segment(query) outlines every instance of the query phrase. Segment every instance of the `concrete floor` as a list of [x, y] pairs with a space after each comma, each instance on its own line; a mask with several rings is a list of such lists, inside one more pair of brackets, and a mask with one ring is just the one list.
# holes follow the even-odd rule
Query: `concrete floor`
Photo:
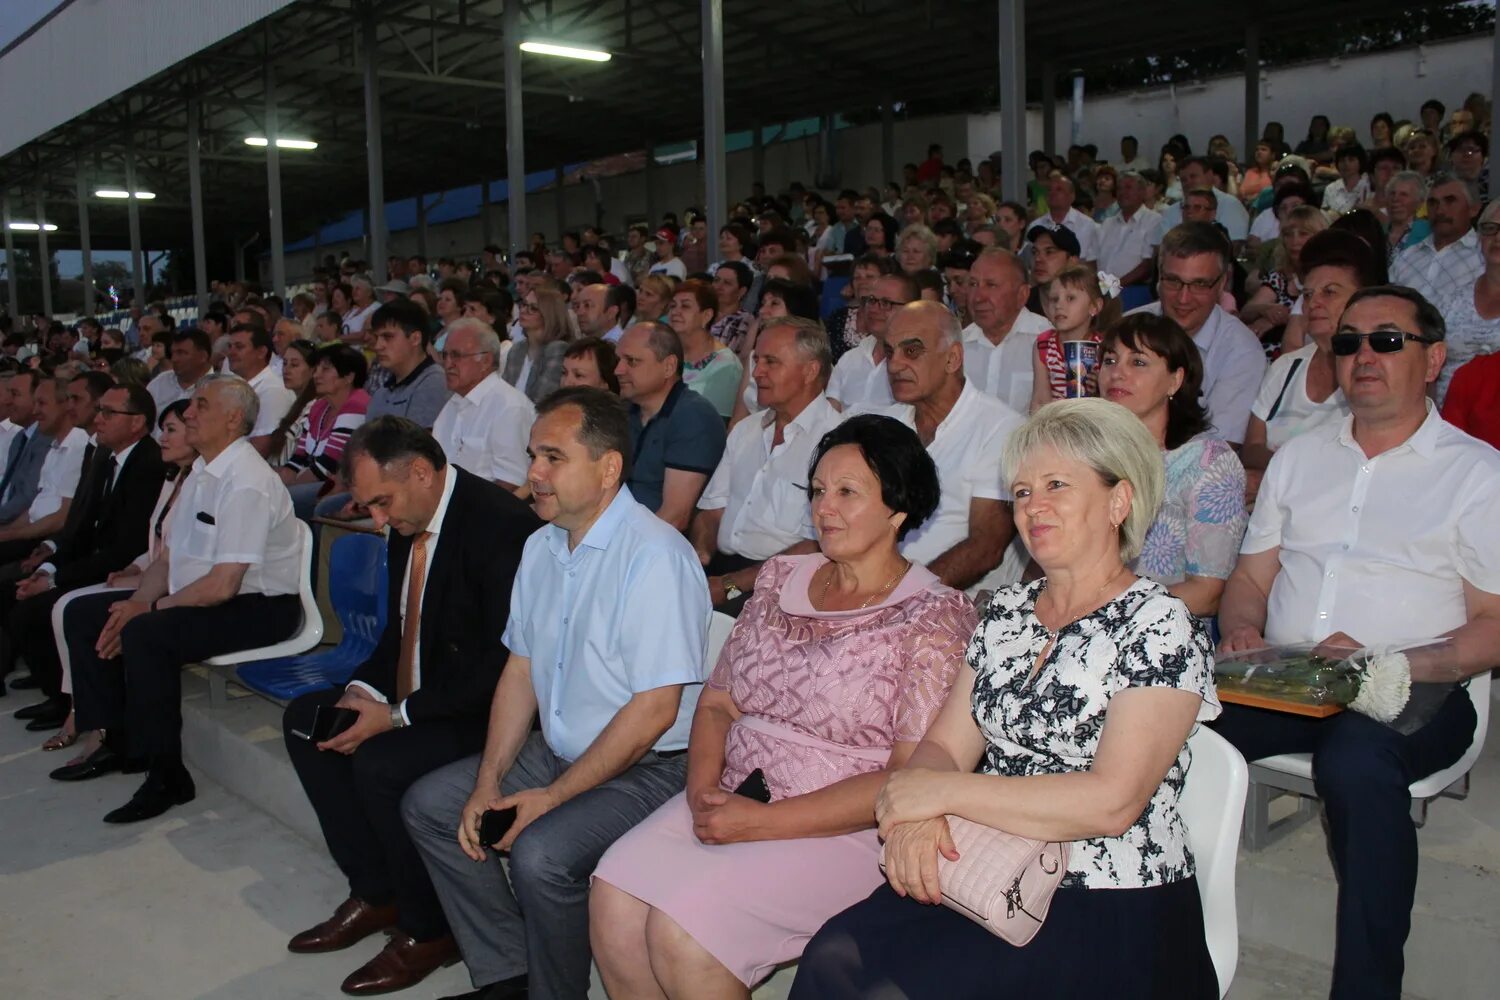
[[[148, 1000], [335, 997], [342, 977], [376, 952], [380, 938], [332, 956], [292, 956], [284, 950], [288, 936], [326, 916], [345, 895], [345, 883], [320, 846], [306, 839], [308, 817], [285, 782], [291, 771], [277, 745], [274, 707], [255, 698], [236, 698], [227, 709], [211, 709], [201, 680], [188, 683], [186, 732], [199, 798], [152, 822], [121, 828], [100, 823], [103, 813], [129, 799], [140, 778], [115, 775], [77, 786], [50, 781], [45, 775], [71, 753], [40, 753], [40, 740], [8, 716], [31, 699], [19, 692], [0, 700], [0, 995], [15, 1000], [91, 997]], [[1500, 970], [1500, 769], [1493, 739], [1468, 802], [1438, 801], [1422, 837], [1423, 869], [1412, 941], [1408, 948], [1408, 996], [1415, 1000], [1463, 1000], [1493, 997]], [[1311, 823], [1260, 855], [1242, 856], [1239, 876], [1242, 952], [1231, 1000], [1314, 1000], [1328, 991], [1333, 889], [1320, 831]], [[462, 965], [442, 970], [405, 996], [420, 1000], [465, 992], [470, 988]], [[783, 974], [757, 992], [757, 1000], [784, 998], [789, 979]], [[264, 811], [203, 774], [205, 767], [271, 811]]]

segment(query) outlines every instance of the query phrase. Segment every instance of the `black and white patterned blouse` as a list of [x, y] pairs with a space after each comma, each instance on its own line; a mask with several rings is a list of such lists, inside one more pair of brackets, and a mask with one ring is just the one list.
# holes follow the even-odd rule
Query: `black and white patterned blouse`
[[[1028, 676], [1050, 636], [1033, 611], [1046, 581], [1015, 585], [996, 592], [982, 616], [967, 653], [967, 662], [976, 672], [972, 698], [973, 717], [989, 743], [981, 771], [1014, 777], [1087, 771], [1093, 764], [1111, 695], [1128, 687], [1165, 687], [1192, 691], [1204, 698], [1198, 714], [1199, 722], [1217, 717], [1220, 709], [1213, 683], [1212, 645], [1205, 625], [1161, 585], [1141, 578], [1098, 610], [1061, 630], [1055, 645], [1029, 684]], [[1177, 805], [1191, 757], [1186, 745], [1138, 820], [1122, 836], [1095, 838], [1071, 843], [1066, 888], [1137, 888], [1165, 884], [1193, 876], [1194, 865]]]

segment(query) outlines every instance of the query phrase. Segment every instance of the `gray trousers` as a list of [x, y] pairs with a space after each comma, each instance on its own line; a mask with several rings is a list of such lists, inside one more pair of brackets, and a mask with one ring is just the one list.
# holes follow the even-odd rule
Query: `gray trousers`
[[[685, 787], [686, 754], [664, 759], [649, 751], [642, 760], [617, 777], [577, 797], [537, 819], [519, 835], [509, 855], [509, 878], [495, 854], [480, 864], [467, 857], [456, 840], [461, 811], [475, 788], [480, 758], [470, 757], [435, 770], [411, 786], [402, 800], [402, 817], [429, 873], [476, 989], [526, 972], [534, 1000], [584, 1000], [589, 992], [591, 956], [588, 928], [589, 879], [600, 858], [613, 842]], [[540, 733], [533, 732], [500, 785], [503, 795], [548, 785], [567, 769], [569, 763], [551, 752]]]

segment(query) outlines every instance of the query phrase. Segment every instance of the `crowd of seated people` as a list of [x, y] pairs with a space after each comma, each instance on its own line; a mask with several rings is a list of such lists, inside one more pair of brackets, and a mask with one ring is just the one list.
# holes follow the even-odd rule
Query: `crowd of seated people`
[[[330, 917], [290, 939], [291, 952], [335, 952], [382, 931], [389, 940], [342, 983], [353, 996], [401, 990], [462, 958], [479, 997], [583, 997], [594, 961], [611, 997], [743, 997], [776, 967], [801, 958], [793, 996], [983, 996], [1000, 980], [1043, 995], [1217, 996], [1179, 804], [1193, 725], [1212, 724], [1250, 757], [1312, 752], [1339, 886], [1335, 997], [1397, 997], [1418, 870], [1406, 785], [1457, 760], [1476, 729], [1465, 680], [1495, 666], [1500, 630], [1500, 543], [1482, 510], [1500, 474], [1500, 210], [1487, 203], [1488, 106], [1473, 100], [1452, 114], [1428, 101], [1415, 124], [1376, 114], [1367, 146], [1319, 116], [1294, 151], [1274, 122], [1243, 166], [1220, 135], [1199, 155], [1175, 135], [1152, 164], [1129, 136], [1112, 164], [1088, 146], [1032, 154], [1025, 202], [1001, 200], [997, 161], [946, 163], [938, 145], [883, 190], [755, 192], [714, 235], [698, 210], [628, 229], [618, 250], [596, 229], [473, 261], [392, 256], [380, 276], [361, 260], [327, 261], [288, 303], [245, 282], [215, 283], [211, 308], [187, 326], [153, 303], [119, 329], [38, 318], [0, 338], [0, 677], [42, 698], [15, 713], [55, 751], [78, 747], [51, 775], [64, 783], [135, 773], [142, 784], [105, 821], [148, 821], [196, 795], [183, 755], [179, 672], [186, 663], [275, 641], [297, 629], [302, 522], [364, 521], [388, 539], [388, 617], [378, 647], [345, 684], [296, 699], [285, 711], [285, 745], [350, 894]], [[1303, 641], [1339, 655], [1442, 638], [1408, 657], [1432, 719], [1405, 732], [1352, 713], [1311, 721], [1217, 701], [1213, 655]], [[1073, 847], [1040, 936], [1017, 949], [936, 902], [937, 859], [954, 851], [945, 815]], [[717, 661], [704, 662], [712, 611], [738, 617]], [[314, 741], [315, 714], [349, 708], [351, 727]], [[481, 834], [490, 811], [513, 816], [506, 830]]]

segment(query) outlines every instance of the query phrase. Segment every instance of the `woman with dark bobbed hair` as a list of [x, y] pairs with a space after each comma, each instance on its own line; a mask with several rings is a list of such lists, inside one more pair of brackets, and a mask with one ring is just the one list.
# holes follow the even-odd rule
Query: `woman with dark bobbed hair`
[[343, 343], [334, 343], [317, 350], [313, 366], [313, 382], [317, 398], [308, 409], [308, 421], [291, 458], [277, 471], [289, 490], [297, 517], [310, 521], [317, 501], [334, 487], [344, 445], [350, 435], [364, 422], [370, 398], [364, 387], [369, 370], [362, 352]]
[[[846, 421], [820, 439], [808, 472], [812, 524], [821, 552], [768, 559], [698, 702], [690, 743], [686, 789], [614, 845], [596, 868], [591, 898], [590, 939], [610, 996], [748, 997], [750, 988], [780, 964], [798, 958], [803, 945], [827, 918], [869, 894], [880, 881], [873, 803], [888, 770], [907, 760], [951, 687], [977, 619], [971, 603], [923, 567], [903, 560], [897, 543], [935, 512], [940, 494], [936, 468], [914, 431], [888, 416], [862, 415]], [[742, 902], [727, 887], [746, 886]]]

